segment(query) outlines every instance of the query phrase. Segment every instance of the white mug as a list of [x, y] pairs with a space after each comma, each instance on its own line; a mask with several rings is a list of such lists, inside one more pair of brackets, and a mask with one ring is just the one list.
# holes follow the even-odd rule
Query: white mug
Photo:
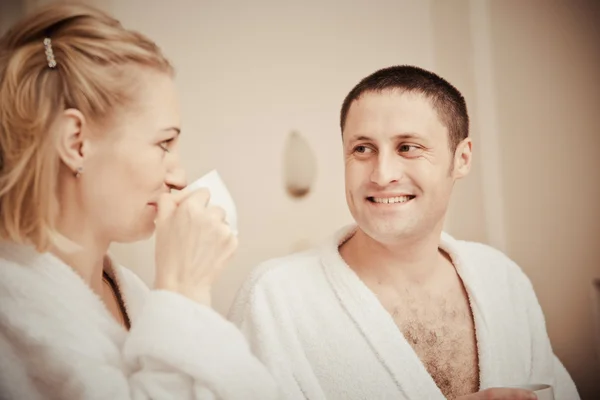
[[212, 170], [186, 187], [186, 190], [196, 190], [200, 188], [207, 188], [210, 193], [210, 197], [209, 204], [212, 205], [218, 206], [224, 209], [226, 215], [225, 219], [234, 234], [237, 235], [237, 213], [235, 204], [225, 184], [216, 170]]

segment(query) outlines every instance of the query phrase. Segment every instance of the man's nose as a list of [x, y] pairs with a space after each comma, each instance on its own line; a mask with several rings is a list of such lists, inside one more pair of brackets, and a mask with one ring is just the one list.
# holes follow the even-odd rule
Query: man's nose
[[404, 173], [404, 167], [398, 156], [389, 152], [380, 152], [376, 161], [375, 167], [371, 176], [371, 181], [381, 187], [385, 187], [392, 183], [400, 181]]

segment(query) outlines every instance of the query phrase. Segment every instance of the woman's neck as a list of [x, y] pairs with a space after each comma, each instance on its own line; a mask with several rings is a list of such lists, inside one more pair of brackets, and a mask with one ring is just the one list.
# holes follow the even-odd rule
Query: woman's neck
[[104, 259], [110, 244], [110, 240], [104, 240], [95, 227], [93, 222], [80, 206], [82, 202], [79, 197], [72, 177], [68, 176], [59, 187], [59, 200], [60, 207], [56, 230], [64, 237], [75, 244], [74, 249], [63, 250], [57, 247], [52, 248], [51, 252], [72, 268], [97, 294], [102, 294], [102, 272], [104, 268]]
[[75, 251], [63, 251], [55, 247], [50, 251], [56, 256], [69, 266], [98, 294], [102, 294], [102, 272], [104, 268], [104, 259], [109, 246], [101, 246], [90, 244], [84, 244], [78, 241], [76, 246], [81, 247]]

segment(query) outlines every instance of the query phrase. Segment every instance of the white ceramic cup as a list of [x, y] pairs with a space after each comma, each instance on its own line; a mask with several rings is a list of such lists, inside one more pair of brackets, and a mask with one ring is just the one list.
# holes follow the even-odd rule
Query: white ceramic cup
[[522, 384], [524, 385], [509, 386], [512, 388], [524, 389], [532, 391], [537, 395], [538, 400], [555, 400], [552, 386], [545, 384]]
[[216, 170], [212, 170], [186, 187], [186, 190], [196, 190], [200, 188], [207, 188], [210, 193], [210, 197], [209, 204], [212, 205], [218, 206], [224, 209], [226, 215], [225, 219], [234, 234], [237, 235], [237, 213], [235, 204], [225, 184]]

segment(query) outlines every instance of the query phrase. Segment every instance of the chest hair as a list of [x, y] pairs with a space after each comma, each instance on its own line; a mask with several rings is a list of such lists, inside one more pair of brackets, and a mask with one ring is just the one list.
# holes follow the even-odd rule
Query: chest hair
[[474, 324], [467, 294], [463, 291], [452, 291], [443, 295], [415, 294], [408, 292], [387, 302], [386, 307], [391, 314], [396, 324], [446, 398], [453, 398], [478, 391], [479, 383], [478, 358]]

